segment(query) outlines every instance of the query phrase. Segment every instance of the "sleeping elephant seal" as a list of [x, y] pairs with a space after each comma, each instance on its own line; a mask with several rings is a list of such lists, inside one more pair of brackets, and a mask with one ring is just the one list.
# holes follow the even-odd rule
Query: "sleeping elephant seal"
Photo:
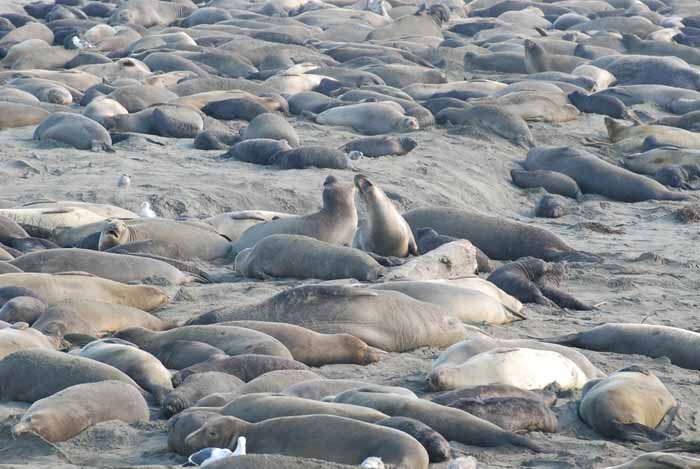
[[292, 148], [299, 147], [301, 143], [298, 135], [294, 128], [281, 116], [275, 113], [266, 112], [255, 117], [241, 134], [242, 140], [256, 139], [265, 138], [279, 140], [286, 140]]
[[[329, 109], [313, 117], [315, 122], [322, 125], [350, 127], [360, 133], [367, 135], [376, 135], [394, 132], [408, 132], [420, 129], [416, 118], [405, 115], [403, 107], [396, 103], [389, 101], [375, 102], [353, 104]], [[311, 113], [304, 113], [308, 116]]]
[[121, 220], [113, 219], [105, 223], [102, 229], [99, 241], [99, 250], [104, 251], [118, 245], [145, 240], [157, 240], [175, 243], [181, 249], [182, 255], [191, 258], [196, 258], [208, 261], [225, 257], [230, 253], [230, 246], [227, 240], [212, 230], [186, 223], [162, 219], [145, 220], [140, 222], [128, 225]]
[[594, 308], [577, 300], [570, 295], [555, 288], [546, 285], [546, 280], [551, 280], [557, 283], [565, 274], [566, 268], [564, 264], [548, 263], [536, 258], [526, 257], [502, 266], [495, 271], [487, 279], [509, 294], [523, 302], [531, 302], [548, 306], [558, 306], [564, 308], [580, 310], [590, 310]]
[[649, 200], [688, 200], [688, 195], [670, 191], [658, 182], [607, 162], [596, 156], [583, 150], [567, 147], [538, 147], [529, 151], [524, 165], [527, 170], [547, 170], [559, 172], [568, 176], [576, 181], [583, 193], [590, 193], [599, 194], [614, 200], [626, 202], [637, 202]]
[[244, 210], [240, 211], [227, 212], [204, 219], [205, 222], [213, 226], [216, 232], [224, 236], [235, 243], [245, 231], [251, 227], [264, 222], [268, 222], [278, 218], [292, 217], [296, 216], [287, 213], [270, 211], [256, 210]]
[[302, 169], [311, 167], [322, 168], [345, 169], [352, 169], [353, 167], [350, 156], [345, 153], [337, 149], [323, 146], [299, 146], [301, 147], [279, 152], [273, 155], [269, 159], [270, 163], [282, 169]]
[[101, 422], [117, 420], [127, 423], [135, 423], [142, 420], [146, 422], [149, 418], [149, 409], [142, 395], [134, 387], [119, 381], [104, 381], [92, 383], [85, 383], [72, 386], [34, 403], [21, 418], [20, 422], [13, 427], [12, 433], [15, 437], [24, 433], [35, 433], [51, 443], [66, 441], [79, 434], [88, 428]]
[[536, 431], [552, 433], [556, 432], [558, 423], [556, 414], [542, 401], [518, 397], [493, 397], [484, 399], [478, 398], [468, 398], [458, 399], [449, 403], [449, 407], [456, 408], [493, 423], [505, 430], [518, 433]]
[[562, 344], [596, 351], [644, 355], [654, 358], [663, 357], [668, 357], [673, 364], [688, 369], [700, 370], [700, 356], [694, 352], [700, 345], [700, 333], [678, 328], [658, 325], [622, 323], [611, 323], [595, 327], [587, 331], [562, 336], [538, 339], [546, 342], [556, 344]]
[[[30, 325], [36, 321], [47, 309], [48, 305], [40, 299], [28, 296], [16, 296], [3, 304], [0, 310], [0, 320], [10, 323], [24, 322]], [[0, 304], [3, 300], [0, 297]]]
[[429, 456], [429, 460], [431, 463], [444, 461], [451, 458], [451, 451], [449, 443], [444, 437], [430, 427], [419, 421], [414, 419], [403, 417], [391, 417], [373, 423], [377, 425], [398, 430], [408, 434], [417, 440], [426, 450]]
[[449, 406], [452, 403], [464, 399], [468, 400], [483, 401], [496, 398], [511, 398], [526, 399], [544, 403], [547, 407], [551, 407], [557, 403], [557, 396], [555, 392], [551, 390], [535, 391], [525, 390], [511, 385], [495, 384], [487, 385], [461, 388], [451, 391], [442, 392], [432, 396], [429, 400], [436, 403]]
[[38, 124], [47, 118], [51, 113], [37, 106], [15, 102], [4, 101], [0, 103], [0, 109], [2, 112], [0, 115], [0, 129], [29, 126]]
[[220, 349], [226, 354], [232, 356], [244, 354], [256, 354], [276, 356], [291, 359], [291, 354], [279, 341], [265, 334], [249, 329], [230, 326], [204, 325], [206, 326], [185, 326], [162, 332], [152, 331], [139, 327], [130, 327], [117, 332], [114, 337], [128, 341], [153, 354], [158, 354], [163, 347], [175, 341], [194, 341], [206, 343]]
[[365, 137], [353, 140], [347, 143], [341, 147], [342, 150], [349, 153], [353, 151], [357, 151], [362, 152], [363, 156], [373, 158], [388, 155], [404, 155], [410, 152], [418, 146], [418, 142], [413, 138], [405, 136], [394, 136], [387, 135], [381, 136]]
[[221, 160], [231, 158], [244, 162], [262, 165], [268, 165], [272, 164], [272, 157], [278, 153], [293, 149], [285, 139], [280, 140], [269, 138], [256, 138], [254, 139], [249, 139], [235, 143], [227, 152], [220, 156]]
[[38, 348], [50, 350], [57, 350], [61, 344], [60, 336], [52, 335], [45, 335], [35, 329], [29, 328], [27, 324], [19, 322], [0, 329], [0, 359], [10, 354], [20, 350]]
[[54, 274], [32, 273], [18, 273], [0, 275], [0, 287], [23, 287], [29, 289], [34, 295], [50, 305], [77, 298], [112, 304], [129, 306], [146, 311], [151, 311], [167, 303], [169, 299], [163, 290], [157, 287], [146, 285], [129, 285], [97, 277], [83, 273], [66, 273]]
[[589, 382], [583, 390], [583, 396], [579, 404], [578, 412], [582, 420], [599, 433], [607, 437], [640, 442], [663, 439], [669, 436], [663, 431], [670, 426], [679, 405], [669, 391], [657, 377], [646, 369], [636, 366], [631, 366], [617, 371], [606, 378]]
[[55, 112], [46, 117], [36, 128], [33, 135], [34, 140], [43, 141], [47, 140], [60, 142], [82, 150], [101, 150], [113, 152], [111, 137], [105, 128], [97, 122], [80, 114], [63, 112]]
[[123, 372], [111, 366], [96, 361], [62, 352], [40, 349], [30, 349], [16, 352], [9, 355], [0, 362], [0, 399], [27, 402], [34, 402], [52, 395], [64, 389], [79, 384], [113, 380], [120, 381], [132, 386], [138, 391], [141, 391], [137, 384]]
[[239, 253], [244, 249], [252, 247], [259, 241], [268, 236], [278, 234], [301, 235], [311, 237], [323, 242], [345, 246], [351, 246], [357, 227], [357, 213], [355, 205], [355, 185], [341, 184], [334, 176], [329, 176], [324, 180], [323, 191], [323, 206], [320, 211], [305, 216], [278, 219], [256, 225], [244, 232], [238, 240], [232, 246], [232, 252]]
[[232, 392], [240, 388], [244, 383], [238, 377], [224, 373], [211, 371], [191, 375], [186, 379], [175, 389], [170, 392], [165, 398], [162, 403], [163, 414], [168, 418], [192, 406], [199, 400], [211, 394], [218, 393]]
[[196, 11], [196, 7], [190, 2], [170, 2], [155, 0], [128, 0], [117, 7], [110, 17], [108, 21], [110, 25], [118, 25], [122, 24], [133, 25], [137, 25], [146, 28], [153, 26], [166, 26], [174, 22], [179, 19], [187, 17]]
[[243, 354], [235, 356], [213, 356], [209, 360], [193, 365], [178, 372], [173, 376], [173, 384], [178, 386], [190, 376], [194, 374], [212, 371], [222, 372], [233, 375], [246, 382], [250, 381], [268, 372], [278, 370], [310, 370], [307, 366], [290, 358], [290, 359], [276, 356], [252, 354]]
[[264, 238], [256, 243], [254, 247], [243, 250], [235, 257], [235, 270], [246, 277], [263, 279], [277, 278], [320, 279], [329, 280], [350, 278], [362, 281], [377, 281], [386, 269], [362, 250], [327, 243], [307, 236], [276, 234]]
[[301, 381], [286, 388], [283, 392], [285, 394], [315, 400], [325, 400], [348, 390], [360, 388], [369, 388], [383, 392], [406, 396], [415, 399], [419, 398], [411, 391], [403, 387], [376, 385], [367, 382], [347, 379], [327, 379], [312, 379]]
[[483, 334], [479, 329], [465, 326], [455, 317], [447, 313], [441, 308], [416, 300], [402, 293], [389, 291], [374, 291], [338, 285], [309, 285], [286, 290], [260, 303], [211, 311], [189, 321], [190, 324], [205, 324], [233, 320], [249, 320], [279, 322], [294, 324], [325, 334], [348, 333], [364, 341], [369, 345], [385, 351], [406, 351], [429, 345], [440, 347], [448, 346], [470, 335]]
[[220, 349], [204, 342], [184, 340], [176, 340], [161, 347], [154, 355], [169, 369], [178, 370], [186, 368], [195, 364], [203, 362], [216, 355], [225, 355], [225, 353]]
[[419, 254], [416, 243], [410, 228], [391, 201], [380, 187], [372, 182], [365, 175], [357, 175], [354, 179], [355, 185], [365, 206], [367, 218], [360, 225], [355, 238], [354, 244], [360, 249], [383, 256], [405, 257]]
[[197, 449], [208, 447], [227, 447], [233, 450], [240, 436], [245, 436], [247, 440], [247, 452], [252, 453], [268, 453], [319, 459], [334, 462], [358, 465], [369, 457], [379, 457], [386, 464], [407, 469], [427, 469], [429, 460], [427, 452], [415, 439], [398, 431], [351, 419], [328, 415], [310, 415], [275, 418], [257, 423], [250, 423], [234, 417], [223, 416], [209, 421], [197, 431], [189, 435], [185, 441], [188, 446]]
[[105, 128], [111, 132], [132, 132], [155, 135], [172, 138], [193, 138], [204, 129], [204, 123], [200, 113], [190, 107], [170, 104], [159, 104], [134, 113], [119, 114], [104, 118], [102, 122]]
[[497, 105], [482, 104], [461, 108], [453, 108], [449, 107], [439, 112], [435, 117], [436, 123], [441, 124], [448, 123], [481, 133], [494, 134], [503, 138], [518, 146], [525, 148], [532, 148], [535, 144], [534, 139], [525, 120], [517, 114], [506, 108]]
[[546, 51], [544, 47], [527, 38], [524, 42], [524, 48], [525, 52], [524, 59], [525, 68], [529, 74], [551, 71], [556, 71], [566, 73], [570, 73], [577, 67], [588, 62], [586, 59], [569, 55], [561, 55], [551, 54]]
[[276, 338], [288, 348], [294, 359], [307, 365], [317, 367], [329, 364], [352, 364], [365, 365], [379, 361], [383, 353], [370, 347], [360, 339], [348, 334], [321, 334], [299, 326], [275, 322], [251, 321], [231, 321], [220, 324], [253, 329]]
[[513, 445], [527, 448], [537, 452], [548, 451], [547, 447], [532, 440], [503, 430], [499, 427], [489, 422], [457, 409], [443, 406], [423, 399], [415, 399], [379, 392], [370, 392], [360, 389], [347, 391], [335, 397], [334, 401], [337, 402], [371, 407], [392, 417], [407, 417], [420, 421], [439, 433], [449, 441], [456, 441], [462, 444], [489, 447], [507, 445]]
[[519, 187], [524, 188], [534, 188], [541, 187], [551, 194], [556, 194], [576, 199], [580, 197], [582, 193], [576, 181], [564, 174], [558, 172], [543, 170], [526, 171], [514, 169], [510, 172], [513, 183]]
[[170, 373], [156, 357], [124, 341], [117, 339], [104, 339], [91, 342], [84, 346], [80, 352], [80, 356], [101, 362], [112, 366], [122, 371], [130, 377], [141, 387], [152, 394], [157, 404], [161, 404], [167, 394], [173, 391]]
[[[438, 248], [444, 244], [459, 240], [460, 238], [442, 235], [431, 228], [421, 228], [416, 230], [415, 237], [418, 248], [421, 255], [425, 254]], [[476, 253], [477, 264], [479, 272], [491, 272], [495, 269], [489, 258], [478, 247], [474, 246]]]
[[453, 208], [423, 208], [409, 211], [403, 215], [415, 234], [420, 228], [432, 228], [441, 234], [469, 240], [491, 259], [502, 260], [513, 260], [523, 257], [531, 256], [550, 261], [561, 261], [596, 262], [600, 260], [598, 256], [575, 250], [557, 236], [547, 230], [511, 220]]
[[178, 285], [195, 279], [165, 262], [145, 257], [120, 254], [114, 254], [84, 249], [70, 248], [58, 248], [26, 254], [9, 262], [25, 272], [54, 273], [79, 271], [86, 272], [99, 277], [123, 283], [136, 282], [141, 282], [149, 278], [159, 278], [167, 280], [169, 284]]

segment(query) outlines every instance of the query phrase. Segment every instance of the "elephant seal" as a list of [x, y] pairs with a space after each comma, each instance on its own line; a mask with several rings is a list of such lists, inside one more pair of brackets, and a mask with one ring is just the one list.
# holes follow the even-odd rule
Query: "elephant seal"
[[333, 401], [338, 402], [365, 406], [373, 408], [392, 417], [407, 417], [420, 421], [439, 433], [449, 441], [456, 441], [463, 444], [489, 447], [506, 445], [510, 444], [530, 449], [536, 452], [543, 452], [548, 450], [546, 446], [524, 437], [503, 430], [499, 427], [491, 423], [457, 409], [447, 407], [422, 399], [413, 399], [386, 393], [364, 391], [360, 390], [347, 391], [337, 396]]
[[60, 336], [52, 335], [45, 335], [35, 329], [30, 329], [26, 323], [16, 323], [0, 329], [0, 359], [10, 354], [20, 350], [37, 348], [49, 350], [57, 350], [61, 344]]
[[97, 122], [89, 118], [79, 114], [63, 112], [55, 112], [41, 121], [35, 130], [33, 136], [34, 140], [43, 141], [50, 140], [59, 142], [84, 150], [96, 150], [113, 151], [111, 147], [112, 143], [111, 137], [105, 128]]
[[180, 249], [183, 255], [189, 258], [196, 258], [204, 260], [213, 260], [227, 256], [230, 251], [230, 246], [226, 239], [213, 231], [208, 230], [196, 225], [161, 219], [144, 221], [128, 225], [121, 220], [112, 219], [103, 225], [99, 241], [99, 250], [104, 251], [118, 245], [145, 240], [157, 240], [175, 243]]
[[40, 349], [29, 349], [15, 352], [5, 357], [0, 363], [0, 375], [2, 379], [0, 386], [0, 399], [27, 402], [34, 402], [52, 395], [62, 390], [78, 384], [89, 383], [111, 380], [120, 381], [140, 390], [137, 384], [129, 377], [121, 371], [111, 366], [85, 358], [57, 351]]
[[632, 115], [621, 100], [613, 96], [599, 94], [587, 95], [579, 91], [574, 91], [567, 96], [570, 102], [581, 112], [599, 114], [619, 119], [630, 119]]
[[578, 407], [578, 413], [582, 420], [600, 434], [611, 438], [641, 442], [664, 439], [669, 436], [662, 432], [672, 423], [679, 404], [659, 379], [649, 371], [641, 367], [631, 366], [620, 370], [603, 379], [589, 382], [583, 390], [583, 395]]
[[198, 341], [180, 340], [174, 340], [161, 347], [154, 355], [169, 369], [179, 370], [195, 364], [203, 362], [216, 355], [226, 355], [222, 350], [207, 343]]
[[149, 420], [149, 411], [143, 396], [134, 387], [122, 382], [109, 380], [100, 382], [78, 384], [67, 388], [34, 403], [21, 418], [20, 422], [13, 427], [12, 432], [14, 437], [26, 433], [35, 433], [51, 443], [66, 441], [79, 434], [91, 426], [104, 421], [115, 420], [131, 423]]
[[308, 379], [289, 386], [283, 392], [284, 394], [316, 400], [325, 400], [348, 390], [361, 388], [366, 389], [372, 389], [377, 391], [405, 396], [410, 398], [417, 399], [417, 396], [411, 391], [403, 387], [376, 385], [367, 382], [345, 379]]
[[428, 378], [430, 385], [437, 390], [448, 390], [468, 386], [475, 386], [489, 384], [507, 384], [529, 390], [534, 389], [542, 389], [556, 381], [561, 389], [580, 389], [588, 380], [586, 374], [572, 361], [563, 355], [553, 351], [522, 348], [498, 348], [477, 354], [460, 364], [436, 362]]
[[[190, 320], [190, 324], [202, 324], [232, 320], [250, 320], [280, 322], [298, 325], [324, 334], [348, 333], [362, 340], [371, 346], [386, 351], [406, 351], [429, 345], [440, 347], [448, 346], [472, 334], [482, 334], [478, 329], [465, 326], [455, 317], [446, 313], [440, 308], [414, 299], [398, 292], [386, 291], [372, 291], [350, 287], [330, 285], [311, 285], [289, 289], [257, 304], [214, 310]], [[412, 334], [406, 334], [405, 330], [410, 330]]]
[[524, 302], [533, 302], [538, 304], [580, 310], [590, 310], [594, 308], [577, 300], [570, 295], [555, 288], [546, 285], [546, 280], [552, 280], [558, 283], [561, 278], [565, 275], [566, 267], [561, 264], [548, 263], [537, 258], [525, 257], [501, 266], [488, 277], [488, 281], [493, 283], [507, 293]]
[[191, 409], [191, 410], [177, 414], [172, 417], [168, 420], [168, 436], [167, 445], [169, 450], [186, 457], [193, 453], [198, 449], [188, 446], [185, 442], [187, 436], [200, 428], [208, 421], [221, 416], [216, 409]]
[[272, 322], [252, 321], [233, 321], [220, 324], [253, 329], [275, 338], [287, 347], [295, 360], [310, 366], [318, 367], [329, 364], [350, 364], [367, 365], [378, 361], [383, 354], [379, 351], [372, 348], [358, 338], [348, 334], [321, 334], [296, 325]]
[[80, 356], [104, 363], [122, 371], [134, 380], [141, 387], [152, 394], [157, 404], [162, 404], [167, 394], [173, 391], [170, 373], [156, 357], [134, 346], [117, 339], [103, 339], [91, 342], [83, 347], [80, 352]]
[[322, 125], [350, 127], [361, 134], [370, 135], [376, 135], [394, 132], [408, 132], [420, 129], [415, 117], [406, 116], [402, 106], [391, 101], [360, 103], [329, 109], [317, 115], [303, 114], [312, 118], [315, 122]]
[[480, 54], [469, 51], [464, 54], [463, 62], [465, 74], [470, 74], [474, 72], [484, 72], [525, 74], [528, 73], [525, 66], [522, 53], [508, 52], [496, 52], [485, 54]]
[[483, 131], [497, 135], [511, 142], [515, 145], [525, 148], [530, 148], [534, 146], [534, 139], [525, 121], [517, 114], [501, 106], [481, 104], [463, 108], [446, 108], [439, 112], [435, 117], [438, 124], [447, 122], [470, 130]]
[[557, 195], [545, 194], [540, 200], [535, 209], [535, 217], [554, 218], [558, 218], [567, 215], [570, 209], [569, 205], [563, 197]]
[[391, 417], [373, 423], [377, 425], [398, 430], [408, 434], [417, 440], [426, 449], [431, 463], [441, 462], [451, 458], [451, 451], [449, 442], [437, 432], [428, 426], [417, 420], [404, 417]]
[[206, 104], [201, 110], [207, 115], [220, 120], [240, 120], [251, 121], [259, 115], [270, 112], [274, 112], [274, 109], [265, 100], [273, 101], [271, 98], [257, 97], [252, 95], [235, 98], [230, 98], [219, 101], [213, 101]]
[[328, 415], [310, 415], [277, 418], [255, 423], [249, 423], [237, 418], [224, 416], [208, 421], [198, 430], [189, 435], [185, 441], [188, 446], [197, 449], [207, 447], [228, 447], [233, 449], [239, 436], [245, 436], [247, 440], [247, 452], [252, 453], [269, 453], [320, 459], [334, 462], [359, 465], [368, 457], [380, 457], [384, 463], [408, 469], [427, 469], [429, 459], [426, 451], [415, 439], [398, 431], [347, 418]]
[[392, 136], [387, 135], [383, 136], [364, 137], [352, 140], [341, 147], [342, 150], [348, 153], [355, 151], [361, 152], [363, 156], [372, 158], [390, 155], [404, 155], [410, 152], [418, 146], [418, 142], [413, 138], [405, 136]]
[[654, 358], [668, 357], [673, 364], [688, 369], [700, 370], [700, 360], [691, 351], [700, 344], [700, 334], [687, 330], [673, 327], [657, 325], [622, 323], [610, 323], [595, 327], [587, 331], [556, 337], [542, 338], [538, 340], [555, 344], [563, 344], [586, 349], [607, 352], [643, 355]]
[[125, 24], [130, 25], [137, 25], [146, 28], [153, 26], [166, 26], [195, 12], [197, 8], [191, 3], [179, 3], [154, 0], [128, 0], [117, 7], [109, 18], [108, 23], [111, 25]]
[[514, 184], [522, 188], [532, 188], [543, 187], [548, 193], [556, 194], [576, 199], [580, 198], [582, 193], [576, 181], [564, 174], [557, 172], [544, 170], [526, 171], [515, 169], [511, 171], [511, 178]]
[[275, 113], [266, 112], [254, 118], [242, 133], [241, 138], [244, 140], [264, 138], [279, 140], [286, 140], [292, 148], [299, 147], [301, 143], [298, 135], [294, 128], [282, 117]]
[[370, 286], [371, 290], [389, 290], [401, 292], [417, 300], [427, 302], [443, 308], [463, 321], [478, 323], [485, 322], [491, 324], [503, 324], [527, 318], [522, 311], [522, 304], [517, 308], [513, 308], [480, 291], [443, 283], [419, 281], [391, 281]]
[[278, 234], [301, 235], [308, 236], [324, 242], [344, 246], [351, 246], [357, 227], [357, 213], [355, 205], [355, 186], [341, 184], [334, 176], [329, 176], [324, 180], [323, 191], [323, 206], [320, 211], [304, 216], [274, 220], [254, 226], [244, 232], [231, 248], [233, 252], [238, 253], [244, 249], [252, 247], [259, 241], [268, 236]]
[[[529, 151], [524, 165], [527, 170], [547, 170], [559, 172], [568, 176], [576, 181], [583, 193], [591, 193], [603, 195], [613, 200], [628, 202], [638, 202], [648, 200], [686, 200], [688, 196], [680, 193], [672, 192], [656, 181], [611, 164], [586, 151], [568, 147], [537, 147]], [[596, 173], [595, 179], [589, 176]]]
[[383, 256], [406, 257], [410, 255], [419, 255], [416, 243], [410, 228], [391, 201], [380, 187], [373, 183], [365, 175], [358, 175], [353, 179], [365, 207], [366, 219], [360, 225], [356, 234], [354, 244], [360, 249]]
[[25, 272], [49, 273], [72, 272], [76, 271], [89, 273], [98, 277], [123, 283], [136, 282], [141, 282], [149, 278], [159, 278], [167, 280], [169, 284], [177, 285], [191, 281], [194, 277], [184, 273], [167, 263], [154, 259], [143, 257], [73, 248], [58, 248], [26, 254], [13, 260], [10, 263]]
[[546, 230], [511, 220], [453, 208], [422, 208], [411, 210], [403, 215], [414, 233], [420, 228], [431, 228], [444, 235], [467, 239], [486, 254], [490, 259], [507, 260], [530, 256], [549, 261], [570, 261], [593, 262], [600, 260], [597, 256], [575, 250], [554, 234]]
[[228, 356], [213, 356], [209, 360], [193, 365], [178, 372], [173, 376], [173, 384], [178, 386], [186, 379], [193, 374], [211, 371], [218, 371], [233, 375], [246, 382], [250, 381], [270, 371], [277, 370], [308, 370], [307, 366], [290, 358], [285, 358], [267, 355], [249, 354], [245, 354], [230, 357]]
[[311, 167], [322, 168], [345, 169], [354, 169], [350, 157], [345, 153], [339, 150], [333, 148], [322, 146], [301, 146], [301, 147], [279, 152], [273, 155], [270, 159], [270, 163], [282, 169], [302, 169]]
[[544, 47], [529, 39], [525, 39], [524, 44], [524, 63], [527, 73], [532, 74], [541, 72], [554, 71], [566, 73], [570, 73], [577, 67], [588, 62], [586, 59], [569, 55], [561, 55], [551, 54], [546, 51]]
[[33, 323], [47, 310], [48, 306], [43, 300], [29, 296], [17, 296], [4, 303], [0, 309], [0, 320], [5, 321], [9, 323], [24, 322], [30, 325]]
[[452, 403], [460, 400], [479, 401], [486, 401], [493, 398], [510, 398], [527, 399], [543, 403], [548, 407], [552, 407], [557, 402], [557, 395], [554, 391], [547, 389], [540, 391], [525, 390], [511, 385], [494, 384], [478, 386], [460, 388], [456, 390], [438, 393], [429, 399], [433, 402], [448, 406]]
[[130, 327], [117, 332], [114, 337], [128, 341], [153, 354], [158, 354], [163, 347], [176, 341], [193, 341], [202, 342], [218, 348], [228, 355], [232, 356], [246, 354], [257, 354], [274, 356], [291, 359], [291, 354], [279, 341], [265, 334], [249, 329], [230, 326], [204, 325], [206, 326], [185, 326], [161, 332], [148, 330], [141, 327]]
[[363, 281], [377, 281], [386, 269], [362, 250], [327, 243], [307, 236], [280, 234], [275, 234], [266, 237], [256, 243], [254, 247], [243, 250], [235, 258], [235, 268], [242, 276], [263, 279], [292, 277], [302, 279], [314, 278], [329, 280], [351, 278]]
[[163, 414], [168, 418], [183, 411], [188, 408], [193, 406], [199, 400], [211, 394], [231, 392], [240, 388], [245, 383], [236, 376], [224, 373], [211, 371], [207, 372], [194, 374], [185, 379], [178, 387], [166, 395], [162, 403]]
[[0, 110], [3, 112], [0, 115], [0, 129], [30, 126], [38, 124], [46, 119], [51, 114], [47, 111], [37, 106], [7, 101], [0, 102]]
[[104, 127], [105, 125], [105, 119], [118, 115], [128, 114], [128, 110], [117, 101], [105, 96], [98, 96], [89, 103], [85, 108], [83, 115], [94, 120], [99, 123]]
[[[459, 240], [459, 238], [441, 235], [431, 228], [421, 228], [415, 231], [415, 237], [419, 252], [422, 255], [434, 250], [445, 244]], [[479, 272], [491, 272], [494, 268], [489, 258], [478, 247], [474, 246], [476, 254], [477, 265]]]
[[556, 432], [558, 423], [556, 415], [543, 401], [517, 397], [493, 397], [484, 399], [458, 399], [448, 404], [449, 407], [459, 409], [497, 425], [505, 430], [518, 433], [536, 431], [552, 433]]
[[199, 112], [189, 107], [170, 104], [165, 105], [159, 104], [134, 113], [126, 114], [119, 114], [104, 118], [102, 122], [105, 128], [111, 132], [132, 132], [149, 134], [172, 138], [193, 138], [204, 129], [204, 122]]
[[82, 273], [45, 274], [41, 273], [18, 273], [0, 275], [0, 288], [10, 286], [27, 288], [39, 298], [49, 305], [76, 298], [112, 304], [129, 306], [146, 311], [151, 311], [165, 304], [169, 301], [168, 297], [160, 288], [148, 285], [128, 285]]
[[170, 327], [168, 323], [142, 310], [124, 305], [103, 303], [90, 300], [74, 299], [76, 300], [68, 300], [49, 306], [33, 323], [33, 327], [45, 333], [59, 332], [65, 335], [74, 334], [96, 337], [128, 327], [137, 325], [152, 330], [162, 330]]
[[227, 212], [204, 219], [205, 222], [213, 226], [217, 232], [233, 242], [237, 241], [243, 232], [253, 226], [263, 222], [268, 222], [275, 219], [295, 216], [293, 215], [281, 212], [254, 210], [245, 210], [239, 211]]
[[228, 151], [221, 156], [221, 158], [233, 158], [240, 161], [262, 165], [268, 165], [272, 164], [272, 157], [278, 153], [293, 149], [285, 139], [278, 140], [270, 138], [254, 138], [235, 143]]

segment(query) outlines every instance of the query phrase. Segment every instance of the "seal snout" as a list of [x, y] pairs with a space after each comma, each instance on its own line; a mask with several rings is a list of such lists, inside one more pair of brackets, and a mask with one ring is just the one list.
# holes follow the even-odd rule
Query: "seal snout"
[[355, 185], [361, 193], [365, 193], [369, 191], [373, 186], [373, 184], [365, 175], [359, 174], [354, 177], [354, 183]]
[[329, 175], [324, 181], [324, 186], [330, 185], [338, 183], [338, 179], [331, 175]]

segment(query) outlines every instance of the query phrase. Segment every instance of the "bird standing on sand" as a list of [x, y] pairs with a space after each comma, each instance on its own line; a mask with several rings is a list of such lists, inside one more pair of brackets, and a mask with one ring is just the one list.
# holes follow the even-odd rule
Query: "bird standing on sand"
[[141, 217], [146, 218], [153, 218], [157, 217], [157, 215], [152, 209], [149, 202], [143, 202], [140, 207], [139, 214]]
[[118, 179], [117, 183], [118, 187], [123, 188], [125, 189], [129, 187], [131, 183], [131, 179], [129, 175], [127, 174], [122, 174]]

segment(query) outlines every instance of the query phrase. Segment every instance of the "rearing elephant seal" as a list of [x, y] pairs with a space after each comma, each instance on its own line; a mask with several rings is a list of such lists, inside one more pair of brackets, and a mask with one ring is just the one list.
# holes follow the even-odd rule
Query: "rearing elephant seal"
[[397, 467], [408, 469], [427, 469], [429, 460], [427, 452], [415, 439], [401, 432], [348, 418], [328, 415], [309, 415], [275, 418], [252, 424], [234, 417], [223, 416], [207, 422], [198, 430], [189, 435], [185, 440], [187, 445], [195, 449], [207, 447], [235, 447], [238, 437], [245, 436], [248, 442], [247, 449], [249, 453], [267, 453], [318, 459], [354, 465], [360, 465], [367, 457], [380, 457], [384, 463]]
[[287, 234], [308, 236], [329, 243], [344, 246], [351, 246], [357, 227], [357, 213], [355, 205], [355, 187], [351, 185], [342, 185], [334, 176], [328, 176], [324, 182], [323, 193], [323, 206], [320, 211], [300, 217], [277, 219], [264, 223], [258, 224], [246, 230], [232, 247], [233, 252], [238, 253], [244, 249], [252, 247], [260, 240], [268, 236], [276, 234]]
[[607, 378], [590, 382], [585, 386], [578, 410], [581, 419], [599, 433], [609, 437], [640, 442], [663, 439], [667, 437], [662, 431], [671, 424], [677, 410], [678, 404], [672, 395], [659, 379], [649, 371], [637, 366], [631, 366], [617, 371]]
[[364, 175], [357, 175], [353, 180], [365, 205], [367, 218], [357, 231], [354, 244], [361, 249], [383, 256], [407, 257], [409, 255], [419, 255], [417, 245], [410, 228], [383, 190], [373, 183]]

